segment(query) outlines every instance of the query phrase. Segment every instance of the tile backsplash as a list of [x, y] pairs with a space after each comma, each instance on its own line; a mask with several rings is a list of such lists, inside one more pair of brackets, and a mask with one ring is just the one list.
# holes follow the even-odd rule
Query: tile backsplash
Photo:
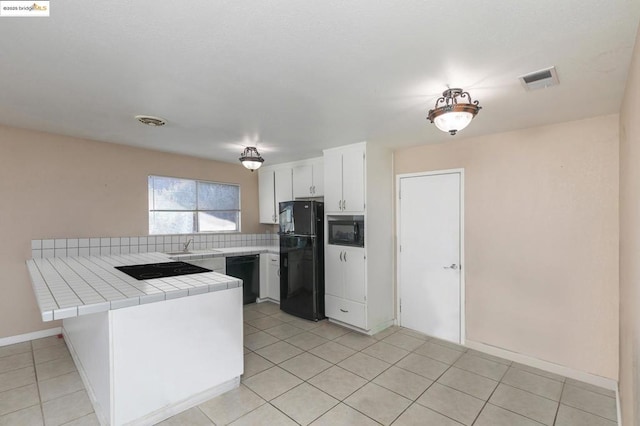
[[274, 246], [279, 244], [278, 234], [181, 234], [179, 235], [139, 236], [129, 237], [64, 238], [31, 240], [32, 258], [41, 258], [75, 256], [103, 255], [154, 252], [174, 252], [182, 250], [186, 242], [192, 239], [188, 249], [197, 250], [236, 247], [259, 246]]

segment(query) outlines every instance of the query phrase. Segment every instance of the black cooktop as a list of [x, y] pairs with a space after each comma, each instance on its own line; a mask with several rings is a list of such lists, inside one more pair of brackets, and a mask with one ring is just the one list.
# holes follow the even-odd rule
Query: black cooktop
[[165, 263], [142, 264], [136, 265], [120, 266], [114, 267], [117, 269], [138, 280], [143, 280], [176, 276], [183, 275], [211, 272], [211, 270], [184, 262], [163, 262]]

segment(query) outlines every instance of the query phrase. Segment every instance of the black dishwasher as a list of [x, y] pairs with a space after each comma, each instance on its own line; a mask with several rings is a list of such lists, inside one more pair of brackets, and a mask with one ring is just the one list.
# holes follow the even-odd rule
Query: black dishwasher
[[259, 255], [249, 255], [245, 256], [240, 256], [226, 257], [226, 275], [241, 279], [243, 282], [243, 304], [254, 303], [259, 294], [260, 277], [259, 270]]

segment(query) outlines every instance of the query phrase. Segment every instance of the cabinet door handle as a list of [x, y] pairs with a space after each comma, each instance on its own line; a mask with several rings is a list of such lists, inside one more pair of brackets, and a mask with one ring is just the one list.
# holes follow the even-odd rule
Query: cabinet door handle
[[346, 257], [347, 252], [345, 250], [344, 255], [343, 257], [345, 262], [347, 261], [347, 255]]
[[343, 258], [342, 257], [344, 252], [341, 251], [339, 257], [340, 257], [340, 261], [343, 261]]
[[346, 310], [345, 310], [341, 308], [340, 308], [340, 311], [344, 313], [348, 313], [350, 311]]
[[341, 200], [339, 200], [339, 210], [342, 210], [341, 205]]
[[346, 210], [346, 200], [343, 200], [342, 203], [342, 210]]

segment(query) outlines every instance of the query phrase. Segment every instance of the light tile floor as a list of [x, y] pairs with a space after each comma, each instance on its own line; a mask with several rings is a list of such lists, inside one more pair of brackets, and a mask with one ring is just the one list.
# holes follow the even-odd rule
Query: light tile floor
[[[245, 370], [240, 387], [164, 421], [161, 425], [325, 425], [363, 425], [506, 426], [613, 426], [617, 424], [614, 392], [485, 354], [397, 327], [390, 328], [372, 337], [359, 334], [325, 321], [316, 323], [302, 320], [281, 312], [274, 303], [245, 305]], [[0, 348], [0, 425], [94, 425], [98, 423], [81, 381], [62, 339], [52, 337]]]

